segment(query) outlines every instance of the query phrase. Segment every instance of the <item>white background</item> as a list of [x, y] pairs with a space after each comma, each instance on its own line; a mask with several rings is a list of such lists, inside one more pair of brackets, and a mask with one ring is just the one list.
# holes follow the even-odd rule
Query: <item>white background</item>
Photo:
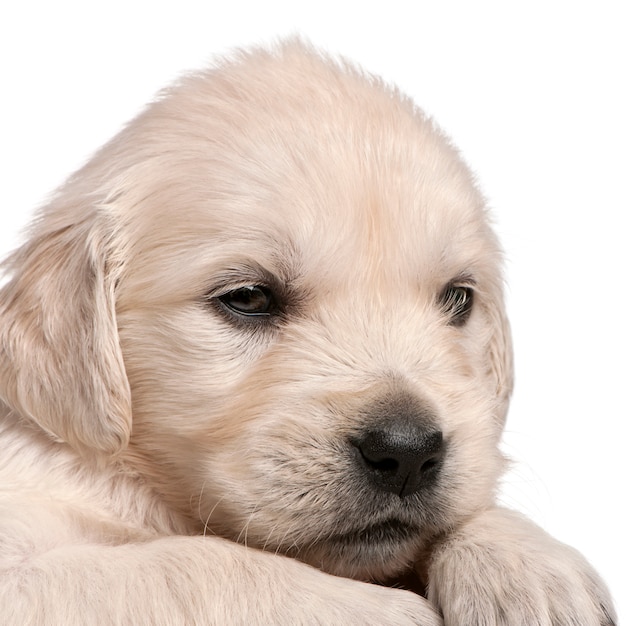
[[311, 3], [171, 0], [86, 2], [22, 0], [0, 8], [0, 255], [15, 245], [34, 207], [180, 71], [201, 66], [217, 52], [297, 32], [333, 52], [341, 53], [397, 84], [438, 120], [459, 146], [478, 177], [491, 206], [507, 254], [508, 298], [516, 351], [516, 387], [504, 448], [517, 461], [503, 482], [503, 501], [531, 516], [552, 533], [581, 550], [606, 578], [621, 609], [626, 610], [624, 501], [625, 447], [626, 255], [624, 251], [624, 214], [626, 207], [626, 19], [618, 2], [447, 2], [348, 2], [317, 0]]

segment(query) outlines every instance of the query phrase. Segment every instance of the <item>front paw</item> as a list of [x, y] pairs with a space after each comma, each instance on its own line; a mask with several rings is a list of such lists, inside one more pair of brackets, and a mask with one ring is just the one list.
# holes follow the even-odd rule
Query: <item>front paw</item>
[[435, 548], [429, 572], [429, 598], [443, 613], [445, 626], [616, 626], [617, 618], [607, 589], [595, 571], [577, 551], [557, 541], [521, 515], [502, 509], [493, 509], [480, 514]]

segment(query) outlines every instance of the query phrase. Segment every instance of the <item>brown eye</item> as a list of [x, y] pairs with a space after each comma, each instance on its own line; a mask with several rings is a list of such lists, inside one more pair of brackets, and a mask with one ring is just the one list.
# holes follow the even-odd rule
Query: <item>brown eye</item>
[[217, 299], [229, 310], [237, 314], [250, 317], [271, 315], [275, 309], [275, 300], [271, 290], [266, 287], [257, 285], [242, 287], [226, 293]]
[[455, 326], [461, 326], [466, 323], [470, 315], [473, 305], [474, 293], [472, 288], [468, 286], [450, 284], [444, 290], [441, 295], [440, 300], [443, 310], [449, 317], [449, 324]]

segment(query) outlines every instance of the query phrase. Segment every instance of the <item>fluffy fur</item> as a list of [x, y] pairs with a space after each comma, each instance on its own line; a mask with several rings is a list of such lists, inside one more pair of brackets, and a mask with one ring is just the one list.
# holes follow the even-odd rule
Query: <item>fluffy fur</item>
[[[27, 243], [6, 262], [10, 278], [0, 294], [0, 607], [3, 624], [394, 624], [607, 626], [616, 622], [607, 590], [584, 559], [518, 515], [496, 507], [494, 493], [504, 465], [498, 446], [512, 384], [511, 350], [502, 294], [499, 249], [471, 174], [436, 126], [402, 95], [347, 64], [327, 59], [295, 40], [272, 49], [248, 51], [202, 73], [186, 76], [162, 95], [65, 184], [38, 216]], [[390, 489], [383, 464], [367, 458], [363, 441], [370, 433], [415, 432], [426, 427], [441, 434], [444, 447], [430, 460], [437, 472], [411, 494]], [[227, 295], [259, 285], [272, 295], [273, 308], [254, 317], [231, 308]], [[400, 577], [426, 587], [426, 597], [393, 587]], [[462, 319], [453, 298], [470, 290], [474, 303]]]

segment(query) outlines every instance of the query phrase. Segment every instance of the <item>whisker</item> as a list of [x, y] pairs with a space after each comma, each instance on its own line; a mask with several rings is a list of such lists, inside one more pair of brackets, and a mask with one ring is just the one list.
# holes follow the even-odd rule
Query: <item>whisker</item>
[[250, 524], [254, 518], [256, 514], [258, 509], [258, 505], [256, 504], [254, 509], [248, 517], [246, 522], [240, 532], [236, 540], [237, 543], [241, 543], [242, 536], [243, 534], [243, 545], [247, 547], [248, 543], [248, 532]]
[[[210, 531], [212, 535], [216, 535], [217, 533], [210, 529], [209, 524], [211, 518], [217, 508], [222, 501], [226, 497], [225, 495], [217, 500], [209, 512], [208, 516], [204, 522], [203, 536], [207, 536], [207, 531]], [[200, 509], [200, 502], [199, 507]], [[201, 519], [202, 522], [202, 518]]]

